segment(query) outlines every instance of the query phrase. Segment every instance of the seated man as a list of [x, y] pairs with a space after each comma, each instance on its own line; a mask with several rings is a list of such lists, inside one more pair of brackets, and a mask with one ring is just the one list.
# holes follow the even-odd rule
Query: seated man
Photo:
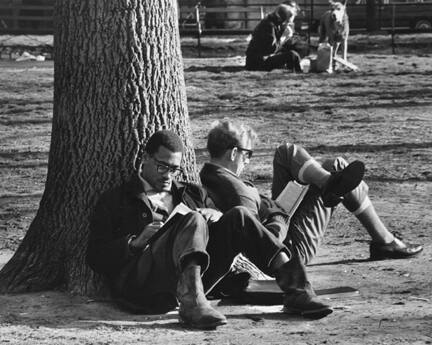
[[[226, 323], [226, 318], [209, 304], [205, 296], [229, 271], [235, 257], [240, 253], [244, 254], [260, 269], [267, 274], [275, 276], [280, 287], [290, 298], [284, 306], [297, 310], [301, 314], [314, 318], [323, 317], [332, 311], [328, 306], [320, 302], [309, 290], [304, 266], [299, 260], [295, 260], [288, 249], [243, 206], [231, 208], [224, 215], [215, 209], [213, 203], [202, 187], [189, 183], [181, 183], [173, 180], [173, 176], [180, 172], [183, 153], [183, 145], [179, 136], [165, 129], [152, 135], [146, 145], [140, 169], [130, 181], [103, 194], [96, 207], [91, 220], [89, 242], [87, 252], [87, 261], [90, 267], [105, 278], [114, 296], [121, 304], [136, 312], [151, 313], [163, 313], [173, 309], [179, 304], [179, 320], [189, 326], [202, 329], [210, 329]], [[162, 227], [167, 218], [181, 202], [192, 210], [183, 215], [176, 215]]]
[[[299, 206], [290, 219], [277, 216], [269, 220], [268, 209], [278, 205], [274, 201], [259, 195], [258, 190], [251, 184], [242, 180], [238, 177], [252, 156], [252, 145], [257, 135], [248, 127], [227, 122], [220, 122], [209, 132], [207, 147], [211, 158], [210, 162], [205, 164], [200, 173], [201, 180], [218, 208], [223, 211], [239, 205], [245, 206], [263, 222], [267, 228], [286, 244], [293, 254], [299, 256], [306, 265], [314, 257], [321, 242], [333, 211], [333, 207], [340, 201], [351, 212], [356, 216], [371, 236], [370, 259], [403, 258], [410, 257], [417, 254], [422, 250], [422, 246], [405, 244], [391, 233], [382, 222], [376, 212], [368, 196], [368, 187], [364, 181], [359, 180], [357, 170], [361, 169], [361, 164], [355, 162], [349, 165], [341, 158], [326, 161], [321, 165], [300, 146], [288, 143], [278, 147], [274, 156], [273, 169], [272, 200], [277, 198], [289, 181], [293, 181], [310, 186]], [[337, 193], [329, 193], [329, 188], [336, 180], [352, 187], [355, 183], [359, 182], [357, 187], [346, 193], [340, 188]], [[350, 182], [350, 174], [354, 178]]]
[[306, 43], [299, 40], [294, 36], [294, 20], [299, 10], [298, 5], [292, 0], [280, 5], [271, 13], [261, 20], [254, 30], [246, 52], [246, 69], [251, 70], [255, 70], [268, 71], [279, 68], [292, 70], [297, 72], [301, 72], [300, 59], [307, 55], [309, 49]]

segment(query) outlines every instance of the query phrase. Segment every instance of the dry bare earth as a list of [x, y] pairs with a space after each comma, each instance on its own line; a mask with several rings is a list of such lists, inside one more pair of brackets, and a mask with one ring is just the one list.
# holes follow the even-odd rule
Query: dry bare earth
[[[242, 57], [197, 59], [187, 57], [185, 64], [189, 108], [199, 164], [205, 160], [205, 135], [212, 121], [227, 117], [247, 122], [257, 129], [261, 140], [248, 173], [264, 193], [268, 190], [271, 173], [270, 166], [274, 145], [287, 140], [305, 145], [315, 156], [326, 157], [340, 155], [350, 159], [361, 159], [367, 163], [367, 178], [372, 198], [385, 223], [415, 242], [423, 242], [425, 249], [421, 256], [409, 260], [367, 261], [368, 237], [356, 221], [343, 208], [336, 212], [320, 255], [309, 268], [315, 287], [322, 288], [349, 285], [360, 290], [359, 297], [341, 297], [330, 301], [335, 307], [335, 313], [317, 322], [280, 314], [280, 306], [264, 307], [223, 304], [219, 307], [228, 317], [229, 325], [214, 331], [189, 331], [178, 326], [176, 312], [160, 316], [134, 316], [121, 312], [108, 303], [56, 292], [0, 296], [0, 342], [14, 344], [127, 344], [141, 343], [164, 344], [343, 344], [432, 344], [432, 332], [431, 228], [432, 220], [432, 78], [431, 55], [422, 51], [422, 55], [388, 55], [354, 54], [351, 60], [362, 68], [358, 73], [339, 72], [333, 75], [294, 75], [279, 71], [264, 73], [242, 71]], [[17, 63], [1, 61], [0, 66], [1, 185], [0, 194], [0, 260], [4, 263], [19, 243], [36, 211], [43, 190], [51, 127], [53, 74], [52, 63]]]

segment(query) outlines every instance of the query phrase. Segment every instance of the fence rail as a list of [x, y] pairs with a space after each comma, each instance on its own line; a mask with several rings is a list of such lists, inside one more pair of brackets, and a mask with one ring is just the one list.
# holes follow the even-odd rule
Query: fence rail
[[[182, 35], [246, 34], [251, 32], [260, 20], [276, 6], [278, 2], [273, 3], [254, 3], [253, 5], [243, 6], [236, 5], [212, 7], [208, 6], [179, 6], [179, 28]], [[398, 3], [387, 3], [388, 0], [377, 0], [376, 25], [378, 29], [402, 33], [421, 32], [432, 32], [432, 2]], [[0, 34], [53, 34], [53, 6], [45, 5], [27, 5], [11, 2], [0, 4]], [[297, 29], [308, 26], [310, 31], [315, 31], [321, 14], [328, 8], [328, 4], [317, 4], [312, 0], [297, 1], [302, 8], [303, 16], [299, 16], [296, 21]], [[348, 6], [348, 11], [352, 32], [366, 30], [366, 5], [363, 0], [356, 0], [358, 4]]]

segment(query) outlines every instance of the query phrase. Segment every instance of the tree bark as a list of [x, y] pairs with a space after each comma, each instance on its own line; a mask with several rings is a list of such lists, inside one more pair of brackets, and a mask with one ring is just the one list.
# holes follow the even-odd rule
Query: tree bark
[[171, 0], [110, 0], [106, 1], [90, 0], [58, 0], [55, 5], [54, 68], [54, 106], [52, 132], [46, 186], [37, 214], [16, 253], [0, 273], [0, 292], [17, 292], [61, 288], [77, 293], [94, 293], [99, 285], [98, 280], [84, 262], [89, 226], [89, 218], [94, 205], [102, 192], [128, 179], [138, 162], [143, 145], [150, 134], [159, 129], [166, 128], [176, 131], [183, 139], [187, 149], [184, 157], [185, 177], [189, 180], [197, 180], [194, 152], [191, 143], [178, 27], [176, 2]]

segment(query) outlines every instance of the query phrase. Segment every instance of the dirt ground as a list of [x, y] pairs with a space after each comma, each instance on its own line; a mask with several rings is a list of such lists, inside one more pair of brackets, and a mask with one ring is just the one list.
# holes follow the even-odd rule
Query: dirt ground
[[[284, 71], [265, 73], [244, 71], [242, 52], [246, 43], [242, 38], [204, 42], [203, 59], [198, 59], [193, 40], [184, 40], [185, 73], [192, 130], [199, 166], [205, 161], [205, 135], [212, 122], [225, 117], [247, 122], [257, 130], [260, 141], [246, 175], [268, 194], [271, 175], [271, 160], [275, 145], [285, 141], [300, 143], [317, 157], [343, 156], [349, 160], [362, 159], [367, 165], [366, 178], [375, 207], [389, 228], [400, 233], [411, 242], [424, 244], [424, 252], [417, 257], [407, 260], [368, 261], [369, 238], [356, 219], [340, 206], [335, 213], [320, 253], [308, 268], [316, 289], [350, 286], [360, 290], [357, 296], [333, 296], [328, 302], [335, 307], [334, 313], [324, 319], [311, 321], [281, 313], [281, 306], [240, 305], [230, 301], [211, 301], [227, 316], [229, 324], [214, 331], [190, 331], [177, 324], [177, 311], [164, 315], [130, 315], [115, 308], [108, 302], [52, 291], [15, 295], [0, 295], [0, 344], [251, 344], [432, 344], [432, 64], [432, 39], [429, 35], [420, 45], [416, 38], [408, 37], [401, 42], [396, 55], [392, 55], [386, 38], [359, 38], [354, 45], [350, 60], [361, 68], [359, 72], [339, 71], [333, 74], [290, 74]], [[0, 177], [0, 267], [7, 261], [19, 244], [36, 212], [43, 189], [46, 172], [52, 118], [53, 62], [16, 62], [0, 59]]]

